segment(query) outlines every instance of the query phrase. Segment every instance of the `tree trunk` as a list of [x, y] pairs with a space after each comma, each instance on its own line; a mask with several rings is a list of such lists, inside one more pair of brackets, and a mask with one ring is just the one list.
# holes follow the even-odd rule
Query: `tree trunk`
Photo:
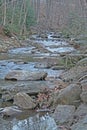
[[36, 14], [37, 20], [37, 24], [39, 22], [40, 10], [40, 0], [37, 0], [37, 16]]
[[22, 3], [20, 11], [19, 22], [19, 26], [21, 26], [22, 14], [24, 4], [24, 0], [22, 2]]
[[87, 29], [87, 4], [86, 0], [80, 0], [81, 7], [82, 9], [82, 13], [84, 21], [84, 29]]
[[3, 23], [4, 27], [6, 24], [6, 0], [4, 0], [4, 12]]
[[14, 0], [12, 0], [12, 8], [13, 8], [12, 12], [11, 25], [13, 25], [14, 18], [15, 10]]
[[26, 35], [26, 20], [27, 12], [28, 8], [27, 10], [26, 0], [23, 0], [24, 6], [24, 18], [21, 29], [20, 34], [21, 35]]

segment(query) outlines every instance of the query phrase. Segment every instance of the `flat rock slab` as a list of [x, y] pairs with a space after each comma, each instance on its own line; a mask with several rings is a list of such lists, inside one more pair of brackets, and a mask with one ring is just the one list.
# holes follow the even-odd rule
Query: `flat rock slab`
[[46, 76], [47, 78], [47, 73], [45, 72], [31, 72], [23, 70], [14, 70], [10, 72], [5, 76], [6, 81], [7, 80], [27, 80], [34, 81], [41, 80], [45, 80]]

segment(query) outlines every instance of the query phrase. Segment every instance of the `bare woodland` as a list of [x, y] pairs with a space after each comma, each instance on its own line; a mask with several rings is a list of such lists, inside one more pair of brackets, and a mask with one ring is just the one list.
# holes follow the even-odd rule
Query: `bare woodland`
[[0, 0], [0, 25], [7, 26], [9, 26], [11, 30], [12, 31], [17, 32], [21, 34], [26, 33], [27, 30], [33, 25], [39, 25], [39, 28], [59, 30], [57, 29], [67, 29], [70, 33], [72, 28], [72, 33], [77, 30], [79, 31], [75, 33], [77, 34], [83, 30], [87, 28], [87, 0]]

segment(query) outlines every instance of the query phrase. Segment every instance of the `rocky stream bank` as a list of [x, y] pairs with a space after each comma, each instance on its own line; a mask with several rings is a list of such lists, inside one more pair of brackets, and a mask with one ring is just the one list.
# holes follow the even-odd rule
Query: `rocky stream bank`
[[40, 130], [87, 130], [87, 40], [81, 36], [75, 40], [71, 38], [66, 40], [62, 34], [58, 33], [51, 32], [46, 34], [34, 35], [30, 36], [28, 39], [19, 41], [11, 39], [0, 40], [0, 122], [1, 130], [7, 130], [7, 126], [9, 130]]

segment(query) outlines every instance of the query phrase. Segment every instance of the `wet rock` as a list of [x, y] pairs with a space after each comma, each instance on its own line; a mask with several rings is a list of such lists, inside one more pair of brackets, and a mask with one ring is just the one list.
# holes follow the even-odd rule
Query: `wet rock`
[[15, 61], [15, 63], [20, 65], [23, 64], [28, 64], [28, 62], [24, 61]]
[[82, 92], [80, 96], [82, 101], [85, 103], [87, 103], [87, 91], [83, 91], [85, 92]]
[[70, 85], [60, 91], [60, 93], [56, 96], [55, 103], [58, 104], [63, 104], [74, 105], [78, 105], [79, 104], [80, 96], [82, 89], [81, 91], [81, 86], [77, 84], [70, 84]]
[[57, 70], [64, 70], [66, 68], [63, 66], [54, 66], [50, 69]]
[[31, 97], [25, 93], [21, 92], [19, 93], [17, 93], [14, 97], [14, 104], [23, 109], [31, 109], [35, 108], [36, 105]]
[[21, 111], [18, 107], [14, 106], [10, 106], [12, 107], [7, 107], [0, 109], [0, 113], [4, 116], [8, 116], [6, 117], [11, 116], [15, 116], [22, 113], [22, 109]]
[[51, 66], [52, 65], [46, 62], [42, 62], [44, 63], [36, 63], [34, 67], [37, 68], [50, 68]]
[[84, 118], [73, 125], [72, 124], [71, 130], [87, 130], [87, 114]]
[[14, 70], [10, 72], [5, 76], [6, 81], [7, 80], [29, 80], [33, 81], [38, 80], [45, 80], [46, 76], [47, 78], [47, 73], [45, 72], [31, 72], [23, 70]]
[[62, 124], [60, 125], [64, 124], [68, 124], [69, 126], [69, 122], [71, 124], [73, 120], [71, 119], [73, 119], [73, 115], [75, 110], [75, 106], [71, 105], [58, 105], [53, 115], [54, 118], [57, 123], [58, 124]]
[[54, 38], [61, 38], [61, 34], [55, 34], [50, 37]]
[[47, 34], [43, 33], [39, 34], [39, 37], [44, 38], [42, 39], [48, 38]]

